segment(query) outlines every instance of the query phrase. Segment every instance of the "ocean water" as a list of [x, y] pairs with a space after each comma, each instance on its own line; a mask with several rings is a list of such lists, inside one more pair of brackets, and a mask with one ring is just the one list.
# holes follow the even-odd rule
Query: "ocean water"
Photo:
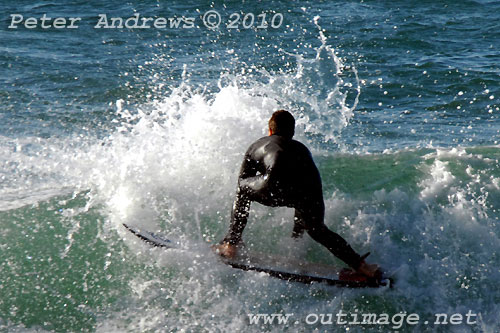
[[[137, 2], [107, 1], [32, 1], [0, 2], [0, 332], [321, 332], [325, 331], [412, 332], [498, 332], [500, 328], [500, 223], [500, 1], [295, 1], [241, 2], [153, 1]], [[344, 289], [318, 284], [309, 286], [277, 280], [263, 274], [238, 271], [224, 265], [209, 251], [209, 244], [220, 240], [227, 230], [242, 154], [254, 140], [266, 134], [267, 119], [278, 107], [290, 110], [297, 119], [296, 138], [310, 147], [323, 179], [327, 225], [346, 238], [360, 254], [371, 250], [370, 261], [379, 264], [397, 280], [393, 289]], [[285, 208], [272, 209], [255, 204], [243, 239], [250, 248], [321, 263], [343, 265], [306, 235], [299, 243], [291, 240], [293, 210]], [[186, 19], [176, 28], [95, 28], [101, 17]], [[122, 222], [162, 233], [183, 244], [178, 250], [153, 249], [123, 229]], [[32, 27], [12, 22], [16, 14], [32, 18], [50, 17], [81, 18], [76, 29]], [[252, 314], [289, 315], [288, 323], [251, 323]], [[369, 313], [392, 320], [369, 324], [355, 319]], [[220, 13], [221, 24], [213, 30], [204, 25], [219, 22], [209, 11]], [[411, 314], [420, 316], [418, 322], [399, 320]], [[345, 313], [347, 323], [337, 323], [338, 313]]]

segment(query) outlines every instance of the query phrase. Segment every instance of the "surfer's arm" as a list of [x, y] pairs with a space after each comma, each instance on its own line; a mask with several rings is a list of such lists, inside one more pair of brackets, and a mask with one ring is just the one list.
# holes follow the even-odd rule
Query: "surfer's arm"
[[[233, 207], [231, 215], [231, 221], [228, 233], [227, 234], [221, 243], [222, 246], [225, 243], [232, 245], [236, 245], [240, 243], [242, 238], [242, 234], [247, 222], [249, 214], [250, 208], [250, 201], [249, 197], [238, 187], [236, 198]], [[221, 253], [226, 252], [223, 248]]]
[[[247, 153], [241, 167], [240, 174], [238, 181], [238, 189], [231, 216], [231, 223], [228, 233], [221, 243], [228, 243], [235, 246], [241, 242], [243, 230], [246, 226], [249, 214], [251, 201], [257, 201], [261, 203], [269, 201], [270, 187], [276, 186], [271, 182], [277, 182], [275, 165], [276, 167], [277, 154], [269, 154], [260, 159], [261, 156], [255, 156], [252, 146]], [[265, 165], [264, 173], [259, 173], [258, 170]]]

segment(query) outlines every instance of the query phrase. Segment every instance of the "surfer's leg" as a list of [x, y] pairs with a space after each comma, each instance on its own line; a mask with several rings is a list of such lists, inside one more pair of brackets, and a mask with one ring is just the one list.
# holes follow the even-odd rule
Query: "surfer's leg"
[[351, 267], [357, 269], [361, 263], [362, 259], [341, 236], [327, 228], [324, 222], [324, 204], [319, 204], [313, 209], [310, 207], [305, 210], [300, 210], [296, 211], [296, 215], [299, 214], [309, 235], [316, 241], [324, 246], [334, 255], [343, 261]]
[[294, 225], [292, 233], [292, 238], [301, 238], [303, 235], [305, 229], [304, 219], [303, 221], [302, 215], [298, 209], [295, 209], [294, 221]]
[[227, 242], [234, 245], [240, 243], [242, 238], [242, 233], [247, 223], [248, 218], [249, 214], [251, 201], [246, 194], [238, 189], [235, 201], [232, 210], [230, 227], [228, 232], [222, 242]]
[[357, 269], [361, 262], [361, 258], [352, 248], [341, 236], [334, 232], [330, 230], [324, 225], [322, 226], [315, 226], [307, 230], [309, 235], [315, 240], [327, 248], [330, 252], [343, 261], [351, 267]]

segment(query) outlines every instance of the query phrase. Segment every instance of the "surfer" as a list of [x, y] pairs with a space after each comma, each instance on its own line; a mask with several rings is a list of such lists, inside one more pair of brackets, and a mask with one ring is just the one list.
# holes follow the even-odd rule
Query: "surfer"
[[273, 113], [269, 121], [269, 135], [259, 139], [250, 146], [244, 157], [239, 176], [237, 193], [232, 212], [230, 227], [226, 236], [215, 248], [220, 255], [227, 257], [234, 257], [242, 238], [242, 233], [247, 223], [251, 202], [255, 201], [264, 205], [274, 207], [285, 206], [295, 208], [294, 224], [292, 238], [300, 238], [305, 231], [316, 241], [323, 245], [333, 254], [358, 272], [370, 277], [374, 277], [380, 274], [377, 265], [365, 263], [365, 259], [367, 255], [361, 256], [355, 252], [347, 242], [338, 234], [328, 229], [324, 223], [324, 215], [325, 211], [320, 174], [307, 147], [293, 139], [295, 124], [295, 119], [288, 111], [280, 110]]

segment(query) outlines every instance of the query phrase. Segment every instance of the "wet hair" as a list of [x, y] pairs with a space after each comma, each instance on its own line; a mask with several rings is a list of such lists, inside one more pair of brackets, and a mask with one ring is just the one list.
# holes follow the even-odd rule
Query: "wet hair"
[[290, 138], [292, 138], [294, 134], [295, 120], [291, 113], [285, 110], [279, 110], [274, 112], [269, 121], [269, 129], [271, 129], [274, 134]]

